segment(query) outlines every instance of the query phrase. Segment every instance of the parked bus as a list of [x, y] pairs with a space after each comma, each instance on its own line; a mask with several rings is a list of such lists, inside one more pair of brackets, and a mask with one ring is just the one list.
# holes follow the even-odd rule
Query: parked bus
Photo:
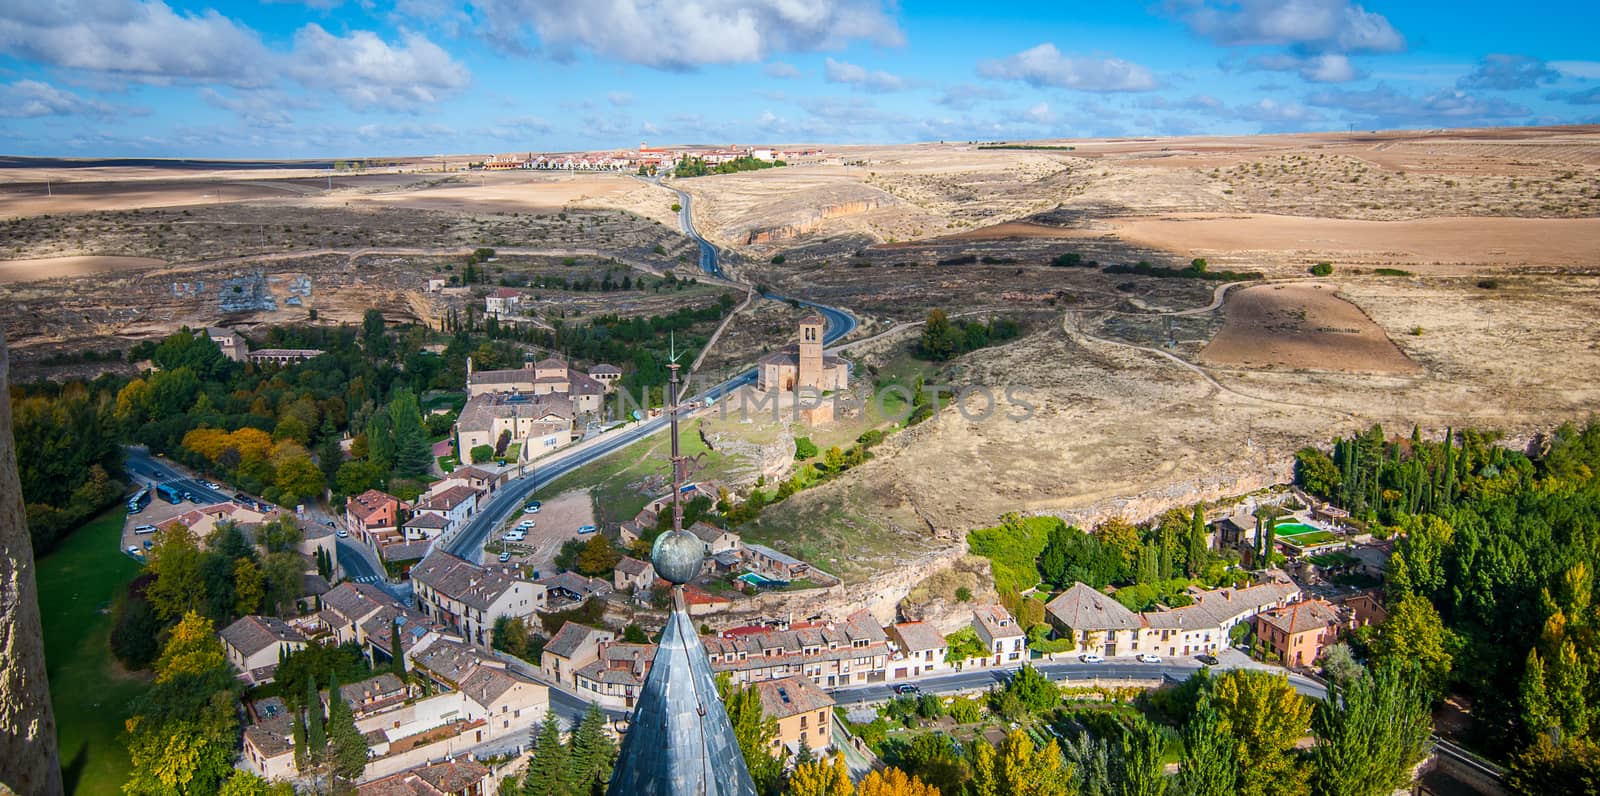
[[162, 484], [157, 487], [157, 491], [163, 499], [172, 504], [177, 505], [183, 503], [183, 497], [182, 492], [171, 484]]
[[150, 488], [146, 487], [140, 489], [137, 493], [128, 500], [128, 514], [137, 514], [141, 512], [148, 506], [151, 501], [151, 493]]

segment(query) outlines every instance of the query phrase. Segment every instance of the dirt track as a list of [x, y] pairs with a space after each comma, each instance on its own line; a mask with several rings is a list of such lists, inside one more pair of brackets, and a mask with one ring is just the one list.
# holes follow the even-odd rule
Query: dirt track
[[1224, 307], [1225, 322], [1221, 330], [1202, 351], [1199, 359], [1211, 365], [1408, 374], [1418, 370], [1379, 327], [1357, 307], [1337, 295], [1335, 286], [1323, 284], [1266, 284], [1231, 292]]

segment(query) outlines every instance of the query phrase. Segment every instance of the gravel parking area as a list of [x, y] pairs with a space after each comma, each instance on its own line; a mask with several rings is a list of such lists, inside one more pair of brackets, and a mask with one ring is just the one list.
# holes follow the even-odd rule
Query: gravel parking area
[[512, 562], [529, 565], [543, 576], [550, 574], [554, 571], [553, 559], [564, 541], [578, 536], [577, 529], [584, 525], [596, 524], [593, 503], [587, 490], [572, 490], [543, 501], [541, 511], [536, 514], [514, 513], [488, 543], [483, 559], [493, 563], [500, 549], [500, 539], [524, 519], [532, 519], [536, 523], [522, 543], [511, 543]]

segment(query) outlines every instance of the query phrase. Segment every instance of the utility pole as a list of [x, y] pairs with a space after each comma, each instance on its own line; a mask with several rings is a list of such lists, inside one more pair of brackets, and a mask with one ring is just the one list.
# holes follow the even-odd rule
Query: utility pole
[[50, 179], [49, 175], [45, 175], [45, 179], [47, 186], [47, 196], [53, 198], [53, 190]]

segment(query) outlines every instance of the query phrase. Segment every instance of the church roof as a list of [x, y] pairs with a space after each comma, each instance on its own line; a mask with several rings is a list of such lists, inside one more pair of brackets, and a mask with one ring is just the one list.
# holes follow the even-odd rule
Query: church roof
[[625, 736], [607, 793], [646, 796], [755, 796], [756, 791], [724, 707], [717, 692], [709, 662], [680, 596], [674, 595], [675, 607], [665, 628], [651, 668], [640, 694], [629, 732]]

